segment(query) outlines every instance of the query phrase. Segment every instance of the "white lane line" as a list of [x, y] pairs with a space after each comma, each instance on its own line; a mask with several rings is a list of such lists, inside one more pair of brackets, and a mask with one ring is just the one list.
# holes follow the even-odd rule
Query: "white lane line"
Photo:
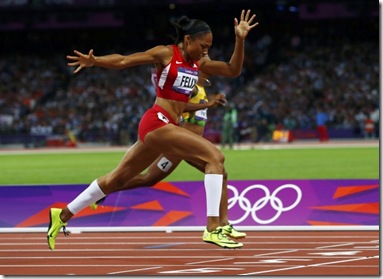
[[331, 265], [341, 263], [356, 261], [364, 260], [368, 259], [379, 258], [379, 254], [378, 256], [367, 257], [363, 257], [352, 259], [341, 260], [337, 261], [327, 262], [315, 264], [306, 265], [302, 265], [285, 268], [277, 269], [265, 270], [263, 271], [253, 272], [242, 274], [238, 274], [241, 275], [246, 275], [244, 276], [259, 274], [270, 273], [274, 272], [283, 271], [287, 270], [304, 268], [313, 267], [318, 267], [327, 265]]
[[[104, 249], [96, 248], [94, 249], [90, 248], [72, 249], [56, 248], [55, 253], [62, 253], [77, 252], [81, 253], [86, 252], [132, 252], [137, 251], [142, 252], [143, 248], [124, 248], [110, 249], [106, 248]], [[193, 252], [206, 251], [207, 247], [203, 247], [201, 248], [183, 248], [161, 249], [145, 249], [145, 253], [168, 252], [175, 252], [188, 251]], [[272, 248], [246, 248], [246, 251], [278, 251], [276, 253], [288, 253], [292, 251], [313, 251], [313, 248], [294, 248], [290, 249]], [[53, 253], [47, 248], [43, 249], [8, 249], [0, 250], [0, 255], [5, 253], [9, 256], [13, 253], [19, 253], [42, 252], [48, 252]], [[332, 252], [341, 251], [355, 251], [355, 249], [342, 249], [334, 248], [332, 249], [321, 249], [320, 251], [326, 251]], [[216, 252], [222, 251], [222, 249], [213, 249], [209, 248], [209, 251]], [[363, 251], [374, 251], [380, 249], [367, 249]], [[265, 255], [274, 254], [274, 253], [265, 253]], [[253, 257], [259, 257], [256, 253]], [[240, 252], [236, 254], [240, 254]]]
[[[199, 255], [195, 256], [186, 255], [182, 256], [169, 256], [165, 255], [155, 256], [150, 255], [150, 256], [144, 255], [146, 256], [136, 256], [138, 255], [132, 256], [123, 255], [119, 256], [86, 256], [86, 259], [146, 259], [149, 257], [153, 259], [158, 259], [156, 258], [163, 259], [209, 259], [213, 260], [215, 259], [222, 260], [222, 255], [216, 256], [203, 256]], [[4, 261], [9, 260], [31, 260], [35, 259], [36, 260], [47, 259], [52, 260], [75, 259], [80, 259], [84, 260], [84, 256], [19, 256], [15, 257], [0, 257], [0, 260]], [[352, 259], [359, 259], [361, 256], [343, 255], [337, 255], [337, 258]], [[299, 259], [304, 258], [301, 256], [287, 256], [283, 257], [277, 258], [283, 260], [286, 259]], [[319, 259], [328, 259], [328, 255], [321, 255], [317, 256], [313, 256], [305, 257], [308, 259], [314, 258]], [[235, 259], [247, 259], [251, 258], [251, 256], [236, 256]], [[273, 257], [269, 257], [269, 259], [276, 259]], [[259, 258], [253, 258], [258, 259]]]
[[162, 266], [154, 266], [156, 267], [151, 267], [139, 269], [128, 270], [120, 271], [112, 272], [108, 273], [106, 273], [110, 275], [117, 274], [128, 273], [142, 271], [155, 269], [162, 268]]
[[[21, 257], [0, 257], [1, 260], [43, 260], [47, 259], [52, 260], [58, 260], [79, 259], [84, 260], [84, 256], [59, 256], [51, 257], [53, 256], [41, 257], [42, 256], [34, 257], [25, 257], [19, 256]], [[222, 261], [222, 256], [188, 256], [150, 256], [151, 259], [206, 259], [210, 259], [205, 262]], [[91, 256], [87, 257], [88, 260], [101, 259], [148, 259], [148, 256], [130, 256], [123, 255], [119, 256]], [[203, 261], [192, 263], [193, 264], [205, 263]], [[241, 257], [235, 257], [238, 258], [243, 258], [247, 259], [248, 257], [245, 256]]]
[[306, 259], [298, 258], [284, 258], [282, 259], [269, 259], [259, 260], [252, 262], [235, 262], [232, 264], [240, 264], [238, 265], [245, 264], [251, 264], [249, 263], [256, 264], [261, 264], [259, 265], [266, 264], [281, 264], [286, 263], [290, 261], [309, 261], [313, 260], [310, 258]]
[[[122, 245], [143, 245], [147, 246], [170, 245], [178, 244], [181, 242], [172, 242], [174, 241], [166, 242], [162, 242], [160, 241], [155, 243], [151, 242], [139, 242], [135, 241], [127, 242], [129, 241], [119, 242], [108, 241], [102, 242], [82, 242], [77, 239], [73, 239], [73, 241], [66, 239], [65, 243], [65, 245], [94, 245], [99, 246]], [[322, 245], [326, 244], [341, 245], [339, 246], [346, 245], [351, 245], [350, 242], [343, 242], [345, 243], [339, 242], [277, 242], [247, 241], [243, 244], [248, 245], [254, 244], [255, 245], [265, 244], [270, 245], [295, 245], [302, 244], [306, 245], [311, 244], [315, 245], [322, 244]], [[18, 246], [29, 246], [46, 245], [46, 241], [42, 241], [38, 242], [14, 242], [0, 243], [0, 247], [13, 246], [11, 247]], [[183, 244], [188, 245], [206, 245], [203, 241], [197, 241], [193, 242], [191, 241], [189, 242], [183, 242]], [[361, 241], [359, 242], [355, 242], [351, 243], [353, 245], [362, 245], [367, 244], [368, 246], [372, 242], [365, 242]], [[290, 250], [296, 248], [289, 248]], [[317, 248], [322, 247], [321, 245]]]
[[366, 249], [371, 250], [369, 249], [374, 250], [380, 249], [379, 248], [380, 246], [378, 245], [374, 246], [356, 246], [353, 248], [358, 249]]
[[270, 253], [258, 254], [257, 254], [252, 257], [261, 257], [274, 255], [288, 253], [293, 253], [298, 251], [300, 250], [285, 250], [287, 251], [282, 251]]
[[322, 246], [315, 248], [318, 249], [329, 249], [329, 248], [345, 246], [350, 246], [360, 244], [368, 244], [372, 246], [354, 246], [349, 248], [352, 249], [350, 248], [357, 249], [379, 249], [379, 245], [372, 245], [376, 243], [372, 241], [368, 242], [358, 242], [342, 243], [334, 245]]
[[[154, 267], [150, 264], [136, 264], [132, 265], [122, 264], [69, 264], [53, 264], [39, 265], [33, 264], [27, 265], [29, 264], [19, 264], [15, 265], [0, 265], [1, 268], [13, 268], [17, 267], [22, 268], [44, 268], [65, 267], [92, 267], [96, 268], [98, 267], [102, 268], [109, 267], [122, 267], [126, 268], [131, 267], [146, 267], [150, 268], [177, 267], [185, 267], [185, 264], [175, 264], [163, 265]], [[372, 264], [370, 265], [353, 265], [353, 267], [379, 267], [379, 264]], [[343, 267], [351, 267], [348, 265], [337, 265], [332, 267], [334, 268]], [[258, 266], [256, 267], [269, 267], [275, 265], [268, 265], [267, 264]], [[217, 267], [225, 267], [228, 265], [214, 265]], [[254, 267], [253, 263], [249, 263], [249, 267]], [[240, 270], [244, 268], [233, 268], [233, 270]], [[298, 266], [293, 266], [290, 268], [295, 268]], [[301, 267], [310, 267], [308, 265]], [[240, 275], [247, 275], [245, 274], [237, 274]], [[275, 269], [269, 272], [277, 270]], [[260, 273], [264, 273], [262, 270]]]
[[[355, 238], [360, 239], [369, 239], [373, 238], [376, 240], [370, 240], [378, 242], [378, 236], [374, 236], [344, 235], [319, 236], [288, 235], [274, 236], [272, 234], [268, 235], [255, 235], [253, 236], [249, 235], [244, 239], [284, 239], [282, 240], [291, 239], [335, 239], [333, 238], [340, 239], [338, 238], [346, 239], [350, 238], [355, 239]], [[2, 236], [1, 239], [4, 240], [14, 240], [15, 242], [19, 242], [26, 239], [31, 240], [41, 240], [46, 238], [46, 235], [42, 235], [41, 237], [31, 236], [24, 236], [6, 237]], [[76, 235], [71, 239], [78, 239], [82, 240], [87, 239], [98, 239], [107, 240], [111, 238], [110, 235], [104, 236], [90, 236]], [[138, 236], [113, 236], [113, 239], [131, 239], [135, 240], [140, 239], [148, 239], [149, 236], [142, 236], [136, 235]], [[175, 239], [180, 238], [185, 239], [185, 235], [177, 236], [174, 235], [170, 236], [155, 236], [156, 239]], [[189, 239], [200, 239], [200, 236], [187, 235]], [[256, 234], [258, 232], [252, 232]]]
[[349, 251], [343, 251], [333, 252], [335, 251], [329, 252], [324, 252], [308, 253], [310, 255], [315, 255], [330, 256], [352, 256], [362, 252], [363, 251], [358, 251], [353, 250]]
[[[102, 268], [109, 267], [122, 267], [127, 268], [132, 267], [132, 268], [136, 267], [136, 268], [141, 266], [143, 267], [147, 267], [149, 268], [154, 266], [149, 264], [144, 265], [140, 265], [134, 264], [135, 265], [119, 264], [96, 264], [98, 265], [92, 264], [55, 264], [37, 265], [33, 264], [33, 265], [22, 264], [18, 264], [16, 265], [0, 265], [0, 267], [5, 268], [13, 268], [17, 267], [22, 268], [44, 268], [65, 267], [94, 267], [94, 268], [98, 267]], [[181, 264], [179, 265], [161, 265], [161, 267], [183, 266], [185, 266]]]
[[318, 266], [329, 265], [341, 263], [356, 261], [370, 259], [379, 258], [379, 256], [374, 256], [370, 257], [364, 257], [353, 259], [343, 260], [328, 262], [320, 263], [316, 264], [312, 264], [309, 266]]
[[316, 247], [315, 249], [327, 249], [337, 247], [344, 246], [348, 246], [356, 244], [354, 243], [342, 243], [338, 244], [325, 246]]
[[[138, 242], [134, 241], [130, 242], [78, 242], [72, 241], [74, 242], [69, 242], [70, 240], [66, 241], [68, 242], [61, 242], [66, 244], [64, 245], [95, 245], [100, 246], [121, 245], [129, 245], [136, 244], [150, 246], [148, 245], [162, 245], [173, 244], [177, 244], [180, 242], [154, 242], [142, 242]], [[42, 244], [46, 245], [46, 242], [35, 242], [31, 243], [25, 242], [23, 243], [0, 243], [0, 246], [18, 246], [29, 245], [33, 246], [38, 245], [42, 245]], [[199, 244], [203, 244], [205, 243], [201, 241], [195, 242], [185, 242], [185, 244], [193, 244], [191, 245]]]
[[240, 274], [238, 275], [244, 275], [244, 276], [260, 274], [269, 273], [273, 272], [284, 271], [293, 269], [297, 269], [306, 267], [308, 266], [302, 265], [298, 266], [295, 266], [284, 268], [273, 269], [262, 271], [248, 273]]
[[224, 261], [236, 259], [234, 258], [223, 258], [219, 259], [205, 261], [201, 261], [197, 262], [186, 263], [186, 265], [191, 265], [204, 264], [214, 262]]

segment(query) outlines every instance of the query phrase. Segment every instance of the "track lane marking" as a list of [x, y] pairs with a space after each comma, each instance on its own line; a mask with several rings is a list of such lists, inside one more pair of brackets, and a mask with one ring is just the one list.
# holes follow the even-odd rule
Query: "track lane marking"
[[151, 267], [139, 269], [129, 270], [119, 271], [107, 273], [107, 274], [112, 275], [117, 274], [128, 273], [140, 271], [151, 270], [155, 269], [162, 268], [162, 266], [154, 266], [156, 267]]
[[236, 258], [223, 258], [221, 259], [210, 260], [197, 262], [186, 263], [186, 265], [191, 265], [204, 264], [214, 262], [223, 261], [232, 260]]
[[298, 269], [312, 267], [318, 267], [327, 265], [331, 265], [340, 263], [356, 261], [369, 259], [378, 258], [379, 258], [379, 254], [378, 256], [367, 257], [363, 257], [352, 259], [343, 260], [328, 262], [320, 263], [316, 264], [304, 265], [295, 266], [286, 268], [275, 269], [267, 270], [257, 272], [253, 272], [242, 274], [238, 274], [241, 275], [246, 275], [244, 276], [259, 274], [269, 273], [282, 271], [294, 269]]

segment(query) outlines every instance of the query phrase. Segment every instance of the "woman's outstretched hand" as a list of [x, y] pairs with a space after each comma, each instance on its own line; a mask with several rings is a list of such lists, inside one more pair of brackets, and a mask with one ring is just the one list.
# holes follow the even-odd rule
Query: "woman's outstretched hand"
[[91, 67], [94, 65], [95, 61], [95, 57], [93, 53], [93, 49], [91, 49], [88, 54], [84, 54], [76, 50], [74, 50], [74, 52], [76, 55], [77, 56], [73, 56], [67, 55], [67, 59], [75, 62], [70, 62], [66, 65], [73, 67], [78, 67], [72, 72], [76, 74], [77, 73], [82, 69], [87, 67]]
[[239, 23], [237, 18], [234, 19], [234, 23], [235, 35], [241, 39], [245, 39], [250, 30], [257, 26], [260, 23], [256, 22], [251, 25], [256, 16], [254, 13], [250, 18], [250, 14], [251, 10], [247, 10], [246, 14], [245, 15], [245, 10], [242, 10]]

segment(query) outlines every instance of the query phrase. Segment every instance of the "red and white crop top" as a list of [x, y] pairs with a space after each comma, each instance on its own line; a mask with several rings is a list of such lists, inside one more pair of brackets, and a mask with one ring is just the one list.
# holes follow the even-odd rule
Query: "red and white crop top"
[[157, 70], [156, 75], [156, 93], [157, 97], [184, 102], [188, 102], [191, 95], [194, 87], [198, 80], [198, 72], [199, 66], [197, 62], [186, 62], [183, 58], [179, 49], [176, 45], [172, 45], [173, 51], [173, 56], [170, 62], [166, 67], [161, 70]]

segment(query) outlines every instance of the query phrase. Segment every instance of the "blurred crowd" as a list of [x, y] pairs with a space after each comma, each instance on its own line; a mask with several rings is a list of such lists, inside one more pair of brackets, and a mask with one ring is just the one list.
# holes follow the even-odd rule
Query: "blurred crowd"
[[[270, 133], [276, 128], [284, 128], [288, 130], [305, 129], [316, 129], [316, 115], [322, 110], [327, 116], [327, 127], [341, 129], [352, 129], [356, 137], [363, 136], [374, 137], [378, 135], [379, 121], [379, 67], [378, 50], [374, 44], [366, 43], [347, 43], [339, 46], [324, 46], [307, 47], [301, 50], [293, 50], [285, 53], [286, 59], [281, 63], [271, 65], [258, 75], [236, 90], [232, 90], [233, 94], [229, 95], [239, 111], [239, 122], [240, 130], [257, 128], [254, 140], [270, 140]], [[374, 123], [375, 132], [371, 135], [367, 135], [365, 127], [367, 119], [371, 119]]]
[[[242, 75], [235, 79], [210, 77], [212, 85], [205, 90], [210, 94], [221, 92], [225, 94], [231, 106], [237, 110], [235, 141], [270, 142], [272, 133], [277, 127], [290, 130], [315, 129], [317, 111], [324, 111], [328, 119], [327, 124], [329, 128], [342, 129], [351, 129], [356, 137], [379, 137], [379, 47], [378, 40], [345, 41], [321, 44], [317, 42], [306, 43], [304, 37], [291, 35], [285, 44], [276, 43], [274, 35], [265, 33], [261, 38], [253, 42], [247, 41], [245, 62]], [[98, 68], [88, 68], [75, 75], [72, 74], [73, 68], [67, 67], [65, 57], [68, 53], [59, 52], [44, 54], [0, 54], [0, 127], [1, 137], [22, 135], [45, 136], [68, 136], [69, 132], [77, 141], [92, 142], [109, 142], [115, 145], [126, 145], [136, 141], [138, 123], [144, 111], [154, 103], [155, 92], [150, 79], [151, 67], [143, 66], [117, 71]], [[226, 108], [211, 108], [208, 113], [209, 120], [206, 133], [220, 133]], [[233, 45], [227, 44], [223, 46], [213, 46], [209, 54], [214, 59], [229, 60]], [[368, 131], [365, 124], [369, 121], [373, 126], [373, 131]]]

